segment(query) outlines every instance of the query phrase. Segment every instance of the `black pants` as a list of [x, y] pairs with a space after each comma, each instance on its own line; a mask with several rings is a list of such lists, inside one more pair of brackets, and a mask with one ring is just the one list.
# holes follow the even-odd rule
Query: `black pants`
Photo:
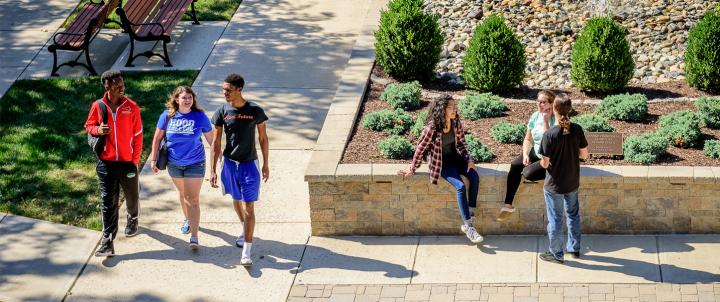
[[136, 165], [132, 162], [126, 162], [104, 161], [100, 160], [96, 166], [96, 171], [99, 178], [99, 184], [102, 201], [102, 205], [101, 209], [102, 213], [103, 233], [104, 236], [112, 235], [113, 240], [115, 238], [118, 230], [119, 198], [120, 189], [121, 187], [125, 197], [125, 201], [128, 214], [128, 220], [138, 218], [138, 204], [139, 192], [138, 171]]
[[507, 188], [505, 200], [505, 204], [512, 205], [516, 193], [519, 187], [521, 180], [521, 176], [524, 176], [527, 181], [537, 181], [545, 178], [546, 170], [540, 166], [540, 160], [532, 149], [530, 150], [529, 158], [531, 163], [526, 167], [523, 163], [523, 156], [519, 156], [511, 162], [511, 166], [507, 178]]

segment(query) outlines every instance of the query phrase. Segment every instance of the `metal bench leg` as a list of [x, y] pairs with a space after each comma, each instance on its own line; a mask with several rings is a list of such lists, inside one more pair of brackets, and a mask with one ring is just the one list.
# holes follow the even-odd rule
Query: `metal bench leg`
[[92, 64], [90, 57], [89, 49], [89, 45], [88, 45], [85, 50], [84, 49], [87, 64], [87, 68], [90, 73], [90, 75], [95, 76], [97, 76], [98, 75]]
[[135, 57], [133, 56], [134, 52], [134, 40], [131, 36], [130, 41], [130, 49], [128, 59], [125, 65], [125, 67], [133, 67], [135, 66], [131, 63], [134, 61]]
[[194, 0], [191, 4], [191, 11], [190, 16], [192, 19], [193, 20], [193, 24], [197, 25], [201, 24], [200, 23], [197, 18], [196, 14], [195, 5], [194, 7], [195, 2]]
[[167, 49], [167, 43], [164, 39], [163, 41], [163, 46], [164, 56], [163, 58], [166, 63], [165, 67], [171, 67], [173, 66], [170, 61]]
[[51, 76], [57, 77], [58, 76], [57, 71], [59, 70], [59, 66], [57, 66], [57, 50], [52, 49], [54, 50], [50, 51], [53, 53], [53, 67], [51, 72]]

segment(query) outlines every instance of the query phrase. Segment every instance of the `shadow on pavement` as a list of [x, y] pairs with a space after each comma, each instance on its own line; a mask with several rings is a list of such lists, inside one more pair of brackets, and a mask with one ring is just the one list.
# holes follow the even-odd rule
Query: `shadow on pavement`
[[[663, 264], [660, 266], [654, 263], [650, 263], [641, 261], [594, 255], [583, 255], [582, 259], [586, 261], [591, 261], [610, 264], [615, 266], [595, 265], [572, 261], [566, 261], [565, 265], [576, 268], [589, 270], [610, 271], [641, 277], [649, 281], [656, 282], [663, 282], [664, 280], [658, 280], [642, 274], [633, 274], [636, 272], [645, 272], [653, 270], [655, 268], [661, 269], [661, 274], [657, 274], [660, 276], [666, 276], [673, 273], [675, 279], [680, 279], [683, 281], [675, 283], [717, 282], [720, 281], [720, 275], [711, 273], [684, 268], [668, 264]], [[630, 266], [637, 269], [628, 269]], [[661, 279], [665, 279], [668, 277], [661, 277]]]

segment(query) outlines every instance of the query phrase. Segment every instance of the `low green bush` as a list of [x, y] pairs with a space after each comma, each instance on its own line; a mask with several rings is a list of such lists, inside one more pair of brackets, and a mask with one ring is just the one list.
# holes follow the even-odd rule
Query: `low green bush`
[[414, 82], [402, 83], [393, 83], [387, 86], [381, 95], [380, 99], [389, 103], [394, 109], [413, 110], [420, 107], [421, 103], [421, 99], [422, 87], [418, 81], [412, 81]]
[[611, 119], [630, 122], [641, 122], [646, 119], [648, 110], [647, 97], [642, 94], [620, 94], [605, 97], [596, 110], [596, 112]]
[[421, 134], [427, 120], [428, 114], [429, 116], [429, 110], [425, 110], [420, 112], [414, 124], [411, 129], [411, 134], [415, 137], [419, 137]]
[[711, 158], [718, 159], [720, 159], [720, 140], [706, 140], [705, 143], [704, 147], [704, 151], [705, 155]]
[[375, 131], [385, 131], [388, 133], [396, 135], [400, 135], [406, 132], [413, 124], [412, 118], [408, 113], [401, 109], [398, 109], [394, 111], [385, 109], [385, 110], [378, 111], [369, 113], [363, 120], [363, 126], [368, 129]]
[[468, 151], [472, 157], [476, 162], [486, 162], [491, 161], [494, 157], [494, 155], [490, 149], [486, 146], [478, 139], [471, 135], [467, 135], [466, 139]]
[[491, 134], [493, 138], [497, 141], [501, 143], [508, 144], [521, 144], [524, 138], [526, 132], [527, 126], [524, 124], [516, 124], [508, 123], [503, 121], [495, 125], [491, 128]]
[[377, 146], [380, 150], [383, 157], [390, 159], [408, 159], [412, 156], [414, 152], [414, 148], [410, 141], [403, 137], [398, 135], [394, 135], [380, 141]]
[[715, 12], [711, 11], [706, 13], [688, 32], [687, 46], [684, 59], [685, 65], [685, 75], [689, 84], [700, 89], [710, 91], [716, 91], [720, 90], [720, 9], [716, 9]]
[[702, 97], [695, 102], [695, 105], [704, 122], [707, 127], [715, 129], [720, 129], [720, 98], [712, 98]]
[[666, 152], [668, 145], [666, 138], [655, 133], [648, 133], [640, 135], [627, 137], [623, 144], [623, 153], [626, 161], [648, 165], [654, 162], [658, 157]]
[[581, 126], [585, 132], [614, 132], [615, 130], [609, 123], [608, 118], [604, 116], [595, 114], [586, 114], [570, 118], [571, 122], [575, 123]]
[[658, 129], [658, 135], [664, 136], [671, 145], [685, 148], [699, 146], [701, 141], [700, 118], [699, 114], [686, 110], [670, 113], [660, 118]]
[[491, 93], [484, 93], [480, 94], [469, 92], [465, 96], [459, 103], [458, 108], [461, 114], [466, 118], [473, 120], [477, 120], [481, 118], [486, 118], [503, 116], [508, 109], [507, 103], [498, 96], [494, 95]]

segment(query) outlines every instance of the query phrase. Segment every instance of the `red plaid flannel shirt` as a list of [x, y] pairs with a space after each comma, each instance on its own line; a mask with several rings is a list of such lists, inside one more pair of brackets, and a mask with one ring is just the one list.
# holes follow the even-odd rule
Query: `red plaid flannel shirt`
[[[431, 145], [430, 151], [428, 155], [429, 159], [429, 167], [430, 179], [432, 184], [437, 184], [442, 167], [442, 133], [435, 131], [435, 127], [431, 121], [424, 127], [412, 160], [411, 166], [413, 173], [422, 163], [424, 154], [427, 148]], [[464, 131], [458, 115], [454, 120], [455, 126], [455, 144], [458, 154], [467, 161], [473, 160], [467, 150]]]

